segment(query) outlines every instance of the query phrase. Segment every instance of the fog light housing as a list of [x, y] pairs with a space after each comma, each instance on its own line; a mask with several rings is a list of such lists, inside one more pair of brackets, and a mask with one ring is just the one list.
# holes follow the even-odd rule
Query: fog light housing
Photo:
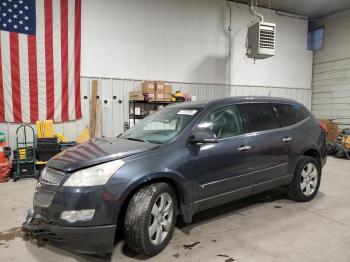
[[60, 219], [64, 220], [70, 223], [74, 223], [80, 221], [78, 222], [85, 221], [89, 221], [93, 218], [95, 211], [95, 209], [88, 209], [86, 210], [73, 210], [63, 211], [60, 216]]

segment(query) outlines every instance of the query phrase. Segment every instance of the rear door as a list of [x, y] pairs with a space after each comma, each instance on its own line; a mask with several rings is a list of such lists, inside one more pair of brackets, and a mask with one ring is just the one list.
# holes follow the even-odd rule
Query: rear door
[[284, 134], [282, 130], [276, 114], [271, 104], [269, 103], [248, 103], [239, 105], [240, 110], [246, 117], [250, 127], [250, 131], [247, 137], [247, 145], [251, 147], [247, 153], [252, 162], [252, 176], [255, 185], [262, 185], [265, 183], [277, 183], [288, 175], [288, 149], [285, 142], [283, 140]]
[[307, 138], [309, 132], [312, 132], [312, 129], [308, 128], [301, 128], [305, 121], [309, 116], [308, 112], [304, 108], [302, 105], [296, 104], [292, 104], [274, 103], [273, 106], [277, 114], [283, 129], [282, 131], [283, 139], [287, 148], [288, 153], [289, 157], [289, 173], [293, 173], [296, 162], [305, 144], [305, 138]]

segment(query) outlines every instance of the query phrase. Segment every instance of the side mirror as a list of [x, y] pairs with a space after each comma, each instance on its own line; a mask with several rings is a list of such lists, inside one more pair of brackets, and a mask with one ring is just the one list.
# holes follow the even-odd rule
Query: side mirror
[[218, 140], [215, 134], [209, 131], [203, 130], [199, 130], [193, 134], [190, 138], [190, 142], [195, 144], [204, 143], [202, 144], [209, 143], [218, 143]]

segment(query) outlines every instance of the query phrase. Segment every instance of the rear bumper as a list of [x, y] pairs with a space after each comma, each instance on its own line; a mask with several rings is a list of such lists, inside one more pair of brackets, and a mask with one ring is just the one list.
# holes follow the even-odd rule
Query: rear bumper
[[72, 251], [87, 254], [94, 254], [111, 253], [113, 249], [116, 229], [116, 225], [93, 226], [81, 227], [70, 227], [53, 224], [48, 221], [44, 218], [37, 214], [31, 212], [28, 216], [22, 227], [28, 236], [38, 240], [39, 241], [52, 241], [59, 245]]

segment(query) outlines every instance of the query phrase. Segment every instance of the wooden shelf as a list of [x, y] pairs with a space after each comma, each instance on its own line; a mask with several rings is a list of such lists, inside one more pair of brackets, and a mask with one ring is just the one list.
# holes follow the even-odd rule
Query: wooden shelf
[[129, 100], [130, 103], [138, 103], [153, 104], [167, 104], [176, 103], [178, 102], [166, 101], [152, 101], [136, 100]]
[[129, 115], [129, 118], [132, 119], [142, 119], [148, 116], [149, 115]]

